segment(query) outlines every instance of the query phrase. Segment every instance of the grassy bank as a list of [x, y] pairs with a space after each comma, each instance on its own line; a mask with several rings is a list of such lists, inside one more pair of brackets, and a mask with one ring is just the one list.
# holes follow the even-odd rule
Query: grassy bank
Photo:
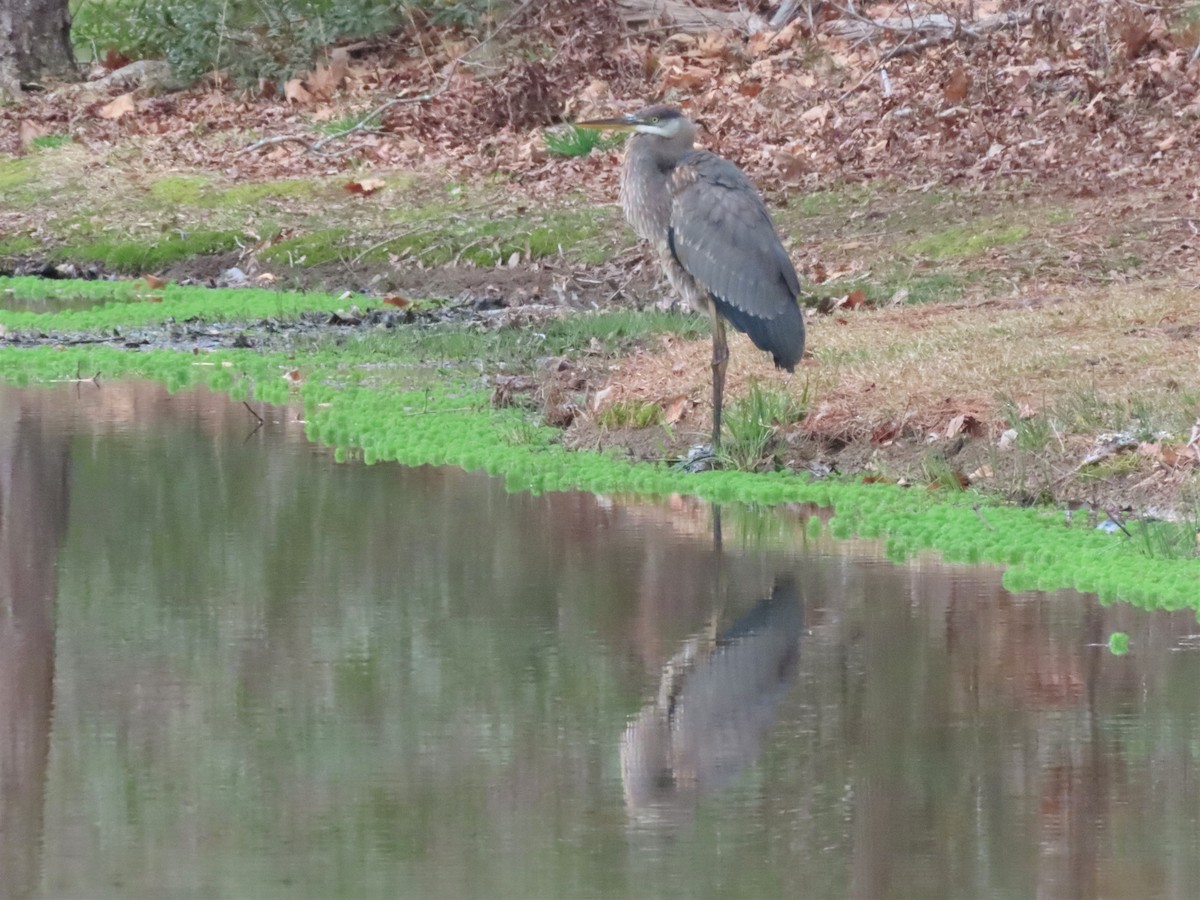
[[[349, 348], [316, 350], [303, 354], [220, 351], [199, 356], [168, 351], [129, 352], [104, 346], [68, 349], [49, 347], [0, 351], [0, 378], [9, 383], [35, 385], [83, 377], [154, 379], [175, 391], [202, 384], [248, 402], [302, 403], [309, 438], [335, 448], [338, 459], [359, 458], [366, 463], [454, 465], [503, 477], [511, 490], [548, 491], [573, 489], [653, 495], [686, 494], [721, 503], [777, 504], [794, 502], [835, 509], [829, 528], [838, 537], [860, 536], [886, 540], [889, 554], [898, 561], [931, 549], [950, 561], [1004, 564], [1006, 585], [1015, 590], [1071, 588], [1097, 592], [1102, 601], [1123, 600], [1148, 608], [1200, 607], [1195, 587], [1199, 570], [1181, 527], [1151, 522], [1128, 524], [1126, 533], [1106, 533], [1067, 518], [1059, 509], [1020, 509], [973, 492], [929, 491], [843, 478], [820, 479], [783, 472], [758, 473], [727, 471], [688, 474], [663, 463], [635, 462], [614, 454], [564, 450], [557, 430], [540, 424], [537, 415], [521, 408], [492, 408], [490, 394], [473, 371], [434, 366], [397, 354], [395, 345], [368, 341]], [[811, 518], [809, 528], [821, 529], [820, 520]]]

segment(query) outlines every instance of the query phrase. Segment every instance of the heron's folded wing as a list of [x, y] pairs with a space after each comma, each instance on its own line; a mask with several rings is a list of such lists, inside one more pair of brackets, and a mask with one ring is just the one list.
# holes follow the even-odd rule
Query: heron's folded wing
[[774, 353], [778, 364], [790, 369], [803, 353], [803, 318], [798, 307], [799, 281], [795, 269], [779, 239], [763, 201], [748, 179], [734, 164], [706, 151], [697, 151], [682, 158], [671, 179], [670, 249], [682, 267], [717, 300], [718, 310], [738, 329], [747, 332], [758, 347]]
[[672, 178], [671, 242], [676, 258], [688, 273], [719, 299], [745, 313], [760, 318], [774, 318], [795, 308], [800, 289], [797, 274], [777, 235], [764, 203], [753, 186], [735, 164], [702, 150], [683, 158]]

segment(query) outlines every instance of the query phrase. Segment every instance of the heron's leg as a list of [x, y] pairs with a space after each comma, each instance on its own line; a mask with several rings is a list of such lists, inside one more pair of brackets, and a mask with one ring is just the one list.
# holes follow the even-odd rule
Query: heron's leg
[[712, 372], [713, 404], [713, 430], [712, 445], [714, 454], [720, 451], [722, 424], [722, 404], [726, 370], [729, 355], [724, 321], [714, 307], [710, 308], [713, 339]]

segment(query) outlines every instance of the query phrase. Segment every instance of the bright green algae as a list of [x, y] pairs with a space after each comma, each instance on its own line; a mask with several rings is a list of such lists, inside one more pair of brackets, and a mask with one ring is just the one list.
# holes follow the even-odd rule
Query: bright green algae
[[[1068, 524], [1060, 511], [1007, 507], [969, 492], [937, 495], [887, 485], [821, 481], [786, 473], [711, 472], [691, 475], [662, 464], [635, 463], [604, 454], [566, 451], [554, 441], [557, 431], [529, 425], [528, 414], [516, 409], [491, 409], [488, 392], [474, 384], [446, 380], [415, 391], [380, 380], [375, 369], [358, 366], [343, 352], [322, 351], [298, 360], [287, 355], [221, 351], [199, 357], [167, 351], [132, 353], [102, 346], [63, 351], [47, 348], [0, 351], [0, 379], [16, 384], [42, 383], [100, 373], [106, 378], [141, 377], [163, 382], [171, 391], [202, 384], [240, 398], [272, 403], [303, 402], [308, 438], [335, 448], [339, 461], [357, 451], [367, 465], [391, 460], [406, 465], [452, 465], [504, 477], [510, 490], [546, 491], [576, 489], [600, 492], [634, 492], [647, 495], [690, 494], [712, 501], [769, 505], [800, 501], [836, 509], [830, 528], [836, 537], [860, 536], [885, 540], [889, 557], [898, 561], [924, 550], [937, 550], [949, 562], [1007, 564], [1003, 583], [1013, 591], [1071, 588], [1097, 593], [1103, 603], [1119, 599], [1147, 608], [1200, 608], [1200, 561], [1147, 556], [1128, 538]], [[304, 378], [297, 385], [284, 375], [297, 368]]]
[[94, 304], [85, 308], [63, 310], [51, 313], [0, 308], [0, 324], [12, 330], [32, 328], [51, 333], [152, 325], [171, 319], [178, 321], [191, 319], [252, 320], [293, 315], [311, 310], [331, 310], [349, 303], [327, 294], [289, 292], [247, 288], [223, 290], [170, 284], [160, 289], [152, 289], [137, 281], [56, 281], [30, 277], [0, 278], [0, 305], [5, 292], [24, 299], [91, 299]]

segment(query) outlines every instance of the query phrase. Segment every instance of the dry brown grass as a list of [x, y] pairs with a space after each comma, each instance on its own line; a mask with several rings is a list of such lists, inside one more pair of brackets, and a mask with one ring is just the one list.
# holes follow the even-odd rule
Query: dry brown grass
[[[1200, 308], [1194, 291], [1160, 283], [1082, 292], [945, 305], [861, 311], [809, 319], [810, 355], [792, 376], [778, 371], [742, 336], [731, 337], [728, 396], [737, 397], [752, 379], [797, 393], [807, 388], [813, 408], [805, 424], [809, 431], [846, 440], [907, 436], [943, 435], [959, 415], [971, 415], [989, 430], [1008, 425], [1006, 418], [1014, 406], [1025, 416], [1075, 410], [1079, 427], [1106, 417], [1113, 420], [1147, 410], [1156, 413], [1154, 427], [1177, 431], [1190, 425], [1200, 411]], [[681, 393], [693, 401], [682, 422], [701, 427], [709, 415], [709, 342], [669, 339], [660, 354], [645, 352], [621, 361], [613, 373], [611, 397], [631, 397], [667, 405]], [[1069, 415], [1057, 427], [1070, 427]]]

